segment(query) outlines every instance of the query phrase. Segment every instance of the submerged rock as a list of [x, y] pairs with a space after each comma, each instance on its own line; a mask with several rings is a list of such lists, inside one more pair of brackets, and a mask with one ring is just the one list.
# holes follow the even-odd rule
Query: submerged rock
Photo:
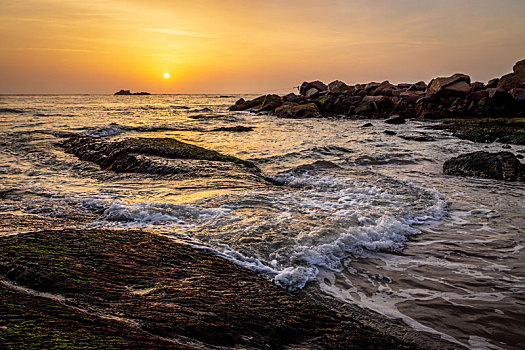
[[517, 181], [521, 181], [525, 180], [525, 169], [523, 163], [522, 165], [515, 155], [509, 152], [490, 153], [488, 152], [480, 151], [461, 155], [446, 161], [443, 166], [443, 170], [444, 174], [449, 175], [472, 176], [500, 180]]
[[254, 130], [254, 128], [253, 127], [249, 127], [238, 125], [237, 126], [231, 127], [221, 127], [210, 130], [213, 131], [220, 131], [239, 132], [249, 132]]
[[402, 124], [406, 123], [406, 119], [398, 115], [395, 115], [390, 118], [384, 121], [386, 122], [384, 123], [396, 125], [397, 124]]
[[[231, 163], [242, 166], [252, 172], [258, 173], [259, 169], [251, 162], [193, 145], [169, 138], [132, 138], [119, 141], [108, 141], [90, 137], [72, 137], [62, 142], [61, 145], [67, 153], [75, 154], [79, 159], [96, 163], [104, 170], [111, 170], [117, 172], [143, 173], [150, 174], [175, 174], [183, 172], [196, 174], [199, 169], [206, 173], [206, 163], [212, 162], [225, 163]], [[191, 159], [195, 164], [188, 163]], [[171, 160], [182, 160], [177, 162]]]

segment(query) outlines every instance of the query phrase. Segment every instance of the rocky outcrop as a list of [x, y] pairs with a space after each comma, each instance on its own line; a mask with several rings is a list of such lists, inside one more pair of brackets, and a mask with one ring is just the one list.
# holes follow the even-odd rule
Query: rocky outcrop
[[113, 94], [116, 95], [147, 95], [151, 95], [151, 94], [147, 92], [143, 92], [131, 93], [131, 91], [129, 90], [121, 90]]
[[521, 181], [525, 180], [525, 168], [516, 157], [513, 153], [507, 152], [492, 153], [481, 151], [461, 155], [446, 161], [443, 166], [443, 174], [450, 175], [469, 176], [501, 180], [516, 181]]
[[[406, 83], [394, 85], [388, 81], [349, 85], [337, 80], [327, 85], [319, 81], [304, 82], [299, 89], [299, 95], [289, 94], [280, 98], [276, 95], [265, 95], [249, 101], [240, 100], [229, 109], [233, 111], [247, 110], [258, 113], [264, 112], [290, 118], [309, 118], [313, 116], [330, 117], [341, 117], [353, 119], [386, 119], [393, 115], [398, 115], [406, 119], [430, 120], [450, 118], [525, 117], [525, 108], [521, 100], [522, 93], [520, 89], [525, 88], [525, 59], [514, 66], [514, 72], [490, 81], [486, 85], [481, 82], [471, 83], [471, 79], [468, 75], [457, 73], [451, 76], [432, 79], [428, 86], [422, 81], [412, 84]], [[291, 111], [292, 106], [296, 110], [310, 111], [307, 113], [295, 113]], [[310, 105], [315, 103], [317, 111]], [[304, 108], [297, 106], [308, 105]]]
[[176, 175], [196, 177], [208, 177], [212, 174], [221, 174], [244, 177], [245, 173], [260, 176], [260, 170], [251, 162], [193, 145], [169, 138], [132, 138], [119, 141], [102, 140], [98, 138], [77, 136], [64, 140], [60, 144], [67, 153], [73, 154], [81, 160], [98, 164], [102, 170], [113, 171], [119, 173], [138, 173], [160, 175]]

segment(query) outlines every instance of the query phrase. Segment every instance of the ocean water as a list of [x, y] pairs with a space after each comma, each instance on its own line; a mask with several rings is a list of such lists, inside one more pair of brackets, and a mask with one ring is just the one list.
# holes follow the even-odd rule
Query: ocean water
[[[0, 96], [0, 235], [10, 235], [42, 228], [81, 227], [153, 230], [216, 253], [265, 276], [281, 287], [294, 291], [311, 285], [323, 296], [365, 308], [402, 321], [419, 331], [433, 333], [470, 349], [521, 349], [525, 347], [525, 184], [446, 176], [441, 171], [442, 163], [451, 156], [478, 150], [501, 151], [503, 144], [478, 144], [454, 138], [445, 132], [427, 130], [424, 123], [412, 122], [394, 127], [375, 120], [371, 128], [360, 127], [366, 122], [337, 119], [293, 120], [226, 110], [241, 96], [183, 95], [126, 96], [86, 95], [82, 96]], [[116, 174], [63, 152], [57, 142], [72, 133], [111, 140], [133, 137], [170, 137], [252, 161], [281, 187], [250, 175], [239, 169], [221, 168], [211, 172], [199, 171], [199, 176], [135, 174]], [[211, 131], [217, 127], [252, 126], [252, 132]], [[415, 142], [398, 136], [432, 135], [434, 142]], [[511, 146], [514, 153], [525, 153], [524, 146]], [[386, 135], [385, 130], [395, 131], [398, 135]]]

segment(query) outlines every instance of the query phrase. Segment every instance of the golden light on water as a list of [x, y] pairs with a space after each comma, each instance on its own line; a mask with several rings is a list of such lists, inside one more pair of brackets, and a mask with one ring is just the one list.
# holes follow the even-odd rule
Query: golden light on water
[[170, 74], [168, 73], [164, 73], [163, 77], [165, 78], [163, 79], [169, 79], [170, 78]]

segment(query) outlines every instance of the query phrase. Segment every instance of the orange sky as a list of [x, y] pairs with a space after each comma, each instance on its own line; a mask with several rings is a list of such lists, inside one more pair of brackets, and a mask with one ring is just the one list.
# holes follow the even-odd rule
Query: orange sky
[[[432, 77], [462, 72], [482, 81], [510, 72], [514, 63], [525, 56], [525, 1], [521, 0], [300, 0], [84, 0], [0, 0], [0, 93], [111, 93], [120, 89], [161, 93], [260, 93], [280, 89], [284, 92], [306, 80], [318, 79], [328, 82], [337, 79], [350, 83], [388, 80], [395, 82], [429, 81]], [[162, 77], [165, 71], [172, 75], [168, 81]]]

